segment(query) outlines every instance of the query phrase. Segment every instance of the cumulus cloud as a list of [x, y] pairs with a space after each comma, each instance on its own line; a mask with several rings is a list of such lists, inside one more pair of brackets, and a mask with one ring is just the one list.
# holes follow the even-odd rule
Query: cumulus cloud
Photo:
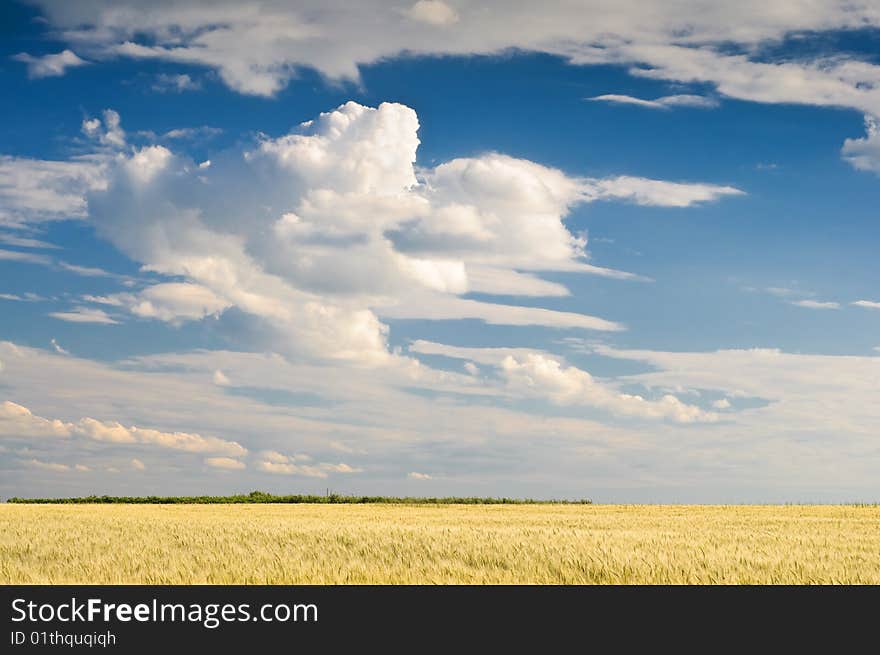
[[417, 472], [410, 472], [407, 476], [408, 478], [418, 480], [429, 480], [433, 479], [431, 475], [423, 473]]
[[361, 473], [363, 469], [350, 466], [344, 463], [326, 463], [312, 464], [310, 457], [302, 455], [290, 456], [274, 451], [267, 451], [256, 464], [256, 468], [263, 472], [284, 475], [296, 475], [317, 478], [326, 478], [332, 473], [346, 474]]
[[[540, 403], [522, 401], [542, 396], [508, 386], [498, 367], [507, 355], [522, 363], [533, 350], [518, 348], [459, 349], [459, 361], [477, 363], [482, 371], [478, 380], [452, 369], [432, 370], [425, 365], [379, 369], [295, 360], [264, 352], [198, 351], [137, 356], [120, 361], [94, 361], [0, 342], [1, 381], [20, 404], [44, 407], [41, 416], [106, 415], [128, 406], [139, 415], [126, 423], [156, 421], [204, 434], [246, 435], [255, 455], [241, 475], [270, 475], [255, 468], [264, 448], [313, 453], [315, 459], [295, 458], [294, 464], [336, 463], [341, 456], [350, 466], [367, 466], [347, 458], [368, 453], [371, 461], [383, 463], [357, 480], [364, 493], [378, 493], [411, 470], [430, 473], [442, 485], [436, 471], [455, 470], [456, 483], [509, 485], [524, 496], [538, 493], [519, 485], [524, 477], [539, 476], [537, 484], [565, 485], [573, 494], [597, 492], [636, 502], [649, 497], [632, 490], [646, 480], [652, 501], [729, 502], [731, 485], [744, 494], [736, 500], [762, 502], [825, 497], [840, 501], [871, 496], [876, 486], [876, 432], [880, 409], [875, 401], [880, 358], [794, 354], [771, 350], [700, 352], [623, 351], [581, 341], [593, 362], [599, 357], [625, 358], [633, 375], [593, 378], [612, 391], [644, 387], [647, 400], [668, 393], [702, 399], [728, 398], [735, 407], [719, 413], [719, 421], [682, 426], [671, 419], [653, 418], [649, 430], [637, 416], [625, 421], [596, 420], [597, 409], [574, 403], [550, 412]], [[239, 386], [292, 394], [312, 394], [328, 401], [327, 406], [284, 407], [214, 387], [210, 375], [220, 367]], [[55, 461], [76, 444], [75, 439], [28, 439], [29, 457]], [[22, 478], [0, 476], [9, 496], [21, 492]], [[137, 444], [113, 447], [141, 457]], [[431, 469], [420, 468], [413, 458], [423, 461], [429, 452]], [[84, 439], [81, 445], [93, 451], [98, 443]], [[457, 351], [434, 344], [432, 353]], [[431, 347], [422, 342], [414, 351], [427, 353]], [[79, 488], [84, 495], [94, 490], [85, 484]], [[199, 404], [198, 417], [193, 416], [193, 401]], [[841, 483], [840, 470], [849, 472]]]
[[97, 118], [87, 119], [83, 120], [81, 129], [85, 135], [96, 140], [103, 145], [115, 148], [123, 148], [126, 144], [126, 136], [124, 131], [121, 126], [121, 120], [119, 114], [115, 110], [107, 109], [103, 113], [103, 121]]
[[50, 420], [32, 414], [28, 408], [10, 401], [3, 401], [0, 405], [0, 436], [6, 436], [26, 438], [37, 437], [69, 437], [71, 433], [69, 424], [56, 419]]
[[34, 78], [52, 77], [65, 75], [67, 69], [81, 66], [90, 63], [82, 59], [68, 48], [59, 53], [34, 56], [27, 53], [14, 54], [13, 59], [26, 64], [29, 77]]
[[865, 126], [866, 134], [864, 138], [846, 139], [841, 150], [842, 157], [856, 169], [880, 173], [880, 123], [876, 117], [871, 115], [865, 115]]
[[195, 453], [217, 453], [231, 455], [244, 455], [247, 451], [240, 444], [209, 436], [179, 432], [164, 432], [148, 428], [127, 427], [115, 422], [102, 422], [87, 418], [81, 420], [77, 427], [78, 432], [94, 440], [115, 443], [137, 443], [153, 445], [163, 448]]
[[89, 193], [90, 217], [102, 235], [149, 271], [186, 280], [163, 283], [137, 293], [112, 295], [112, 302], [139, 315], [173, 321], [196, 320], [234, 307], [268, 325], [280, 351], [380, 364], [394, 359], [387, 346], [387, 329], [378, 316], [427, 319], [474, 318], [492, 323], [606, 330], [622, 329], [618, 323], [601, 318], [534, 307], [521, 307], [460, 298], [471, 290], [499, 295], [560, 296], [567, 294], [565, 286], [540, 279], [537, 272], [557, 270], [631, 280], [634, 275], [589, 264], [585, 238], [571, 233], [564, 222], [573, 205], [604, 198], [658, 205], [685, 206], [741, 192], [730, 187], [626, 178], [578, 178], [540, 164], [495, 153], [449, 161], [428, 169], [416, 167], [419, 121], [413, 109], [389, 102], [372, 109], [350, 101], [281, 137], [261, 136], [252, 148], [218, 155], [207, 169], [162, 146], [148, 146], [115, 156], [107, 171], [107, 190]]
[[850, 453], [869, 453], [876, 436], [876, 382], [880, 364], [880, 358], [786, 353], [776, 349], [761, 348], [707, 352], [671, 352], [617, 349], [598, 345], [595, 351], [604, 356], [646, 363], [656, 370], [626, 377], [629, 381], [654, 386], [680, 385], [690, 388], [717, 390], [729, 396], [761, 399], [766, 403], [757, 408], [740, 413], [738, 419], [744, 435], [749, 430], [778, 438], [791, 438], [793, 443], [807, 435], [812, 435], [828, 449], [825, 456], [832, 456], [836, 448], [848, 448]]
[[4, 401], [0, 406], [0, 436], [14, 438], [53, 437], [62, 438], [77, 437], [99, 442], [118, 444], [139, 444], [155, 446], [161, 448], [194, 453], [214, 453], [230, 456], [243, 456], [248, 451], [236, 442], [224, 440], [216, 437], [182, 432], [166, 432], [148, 428], [128, 427], [114, 421], [101, 421], [87, 417], [83, 418], [76, 422], [66, 422], [56, 419], [47, 419], [33, 414], [28, 408], [10, 401]]
[[46, 462], [34, 458], [27, 461], [28, 465], [34, 468], [55, 472], [67, 472], [71, 471], [71, 466], [62, 463]]
[[455, 9], [440, 0], [419, 0], [409, 8], [406, 13], [412, 20], [433, 25], [444, 26], [453, 24], [459, 21], [459, 16]]
[[876, 301], [863, 300], [853, 301], [852, 305], [864, 308], [873, 309], [880, 309], [880, 302]]
[[[375, 363], [388, 362], [387, 329], [378, 316], [438, 319], [473, 318], [492, 323], [606, 330], [622, 329], [619, 324], [602, 318], [539, 308], [488, 303], [459, 297], [472, 291], [497, 295], [562, 296], [569, 292], [562, 284], [541, 279], [537, 271], [568, 271], [629, 280], [637, 276], [589, 264], [585, 237], [570, 233], [564, 220], [574, 205], [601, 199], [667, 206], [687, 206], [742, 192], [735, 188], [702, 183], [677, 183], [629, 177], [581, 178], [529, 161], [495, 153], [456, 159], [425, 170], [415, 166], [419, 123], [413, 109], [389, 102], [372, 109], [350, 101], [279, 138], [261, 137], [253, 149], [224, 153], [205, 168], [161, 145], [128, 146], [118, 113], [110, 110], [83, 123], [84, 132], [109, 151], [99, 157], [91, 184], [70, 194], [82, 216], [87, 212], [100, 234], [148, 270], [185, 281], [163, 282], [137, 292], [104, 296], [105, 301], [138, 316], [178, 323], [216, 315], [233, 306], [265, 322], [290, 352]], [[110, 324], [119, 320], [96, 307], [52, 313], [61, 320]]]
[[225, 470], [241, 470], [246, 468], [245, 463], [239, 460], [228, 457], [212, 457], [205, 459], [205, 464], [210, 467]]
[[713, 422], [719, 420], [716, 414], [682, 402], [669, 393], [654, 401], [638, 395], [622, 393], [611, 383], [597, 379], [585, 370], [565, 364], [561, 358], [540, 351], [527, 349], [458, 347], [418, 340], [410, 344], [410, 351], [473, 361], [493, 367], [507, 391], [515, 395], [547, 399], [556, 404], [565, 406], [580, 405], [604, 410], [616, 415], [650, 419], [665, 419], [678, 423]]
[[705, 96], [686, 94], [664, 96], [651, 100], [647, 100], [627, 95], [605, 94], [589, 98], [587, 100], [618, 104], [626, 104], [653, 109], [669, 109], [678, 107], [709, 108], [717, 107], [719, 103], [717, 99]]
[[209, 316], [216, 316], [231, 305], [219, 297], [209, 289], [201, 285], [190, 283], [160, 283], [148, 287], [137, 293], [120, 293], [102, 297], [86, 296], [82, 299], [126, 309], [135, 316], [160, 320], [177, 324], [186, 321], [199, 320]]
[[577, 404], [593, 406], [620, 415], [652, 419], [663, 418], [679, 423], [710, 422], [717, 420], [717, 416], [698, 407], [683, 403], [673, 395], [667, 394], [656, 400], [650, 400], [638, 395], [620, 393], [599, 382], [586, 371], [573, 366], [565, 366], [555, 359], [536, 353], [518, 359], [508, 354], [501, 363], [501, 372], [509, 386], [517, 391], [549, 398], [554, 402], [563, 405]]

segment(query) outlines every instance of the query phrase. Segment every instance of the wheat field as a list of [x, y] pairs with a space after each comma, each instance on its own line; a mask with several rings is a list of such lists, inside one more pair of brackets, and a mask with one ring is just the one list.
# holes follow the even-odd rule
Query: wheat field
[[423, 506], [399, 505], [4, 505], [0, 505], [0, 583], [276, 584], [521, 583], [555, 584], [784, 583], [880, 583], [880, 506], [638, 506], [604, 505]]

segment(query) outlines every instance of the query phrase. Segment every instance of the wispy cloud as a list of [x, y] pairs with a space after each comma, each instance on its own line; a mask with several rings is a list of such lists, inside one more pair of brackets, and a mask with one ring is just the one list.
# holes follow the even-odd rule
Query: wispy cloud
[[67, 322], [78, 323], [112, 324], [120, 323], [102, 310], [93, 308], [79, 307], [70, 311], [62, 312], [52, 312], [47, 315]]
[[152, 85], [152, 90], [162, 93], [166, 93], [170, 92], [179, 93], [186, 91], [193, 91], [201, 89], [202, 85], [201, 81], [194, 79], [188, 74], [167, 74], [163, 73], [156, 76], [155, 80]]
[[790, 304], [795, 306], [809, 309], [824, 310], [835, 310], [840, 308], [840, 303], [833, 301], [820, 301], [809, 299], [798, 300], [790, 301]]
[[25, 53], [20, 53], [11, 57], [15, 60], [27, 64], [29, 78], [55, 77], [64, 75], [68, 69], [85, 65], [90, 63], [82, 59], [68, 48], [58, 53], [36, 56]]
[[588, 98], [588, 100], [615, 104], [632, 105], [646, 108], [666, 110], [682, 107], [697, 108], [715, 108], [721, 103], [715, 98], [691, 94], [670, 95], [648, 100], [626, 95], [610, 94], [606, 94]]

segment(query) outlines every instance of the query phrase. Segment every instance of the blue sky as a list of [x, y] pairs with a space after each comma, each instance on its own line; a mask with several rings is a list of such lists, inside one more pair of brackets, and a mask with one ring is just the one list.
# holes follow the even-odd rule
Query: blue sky
[[703, 502], [876, 500], [880, 421], [880, 292], [877, 288], [880, 190], [880, 63], [880, 17], [870, 5], [782, 3], [780, 12], [693, 5], [550, 6], [536, 27], [529, 6], [421, 1], [373, 8], [280, 3], [12, 3], [3, 8], [0, 200], [0, 495], [273, 491], [590, 497], [600, 501]]

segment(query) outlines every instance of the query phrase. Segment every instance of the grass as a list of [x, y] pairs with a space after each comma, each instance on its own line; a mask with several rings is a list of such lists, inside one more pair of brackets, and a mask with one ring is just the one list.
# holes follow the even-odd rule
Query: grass
[[0, 583], [292, 584], [331, 583], [661, 583], [880, 583], [880, 506], [699, 506], [530, 505], [260, 504], [218, 505], [62, 505], [0, 504]]

